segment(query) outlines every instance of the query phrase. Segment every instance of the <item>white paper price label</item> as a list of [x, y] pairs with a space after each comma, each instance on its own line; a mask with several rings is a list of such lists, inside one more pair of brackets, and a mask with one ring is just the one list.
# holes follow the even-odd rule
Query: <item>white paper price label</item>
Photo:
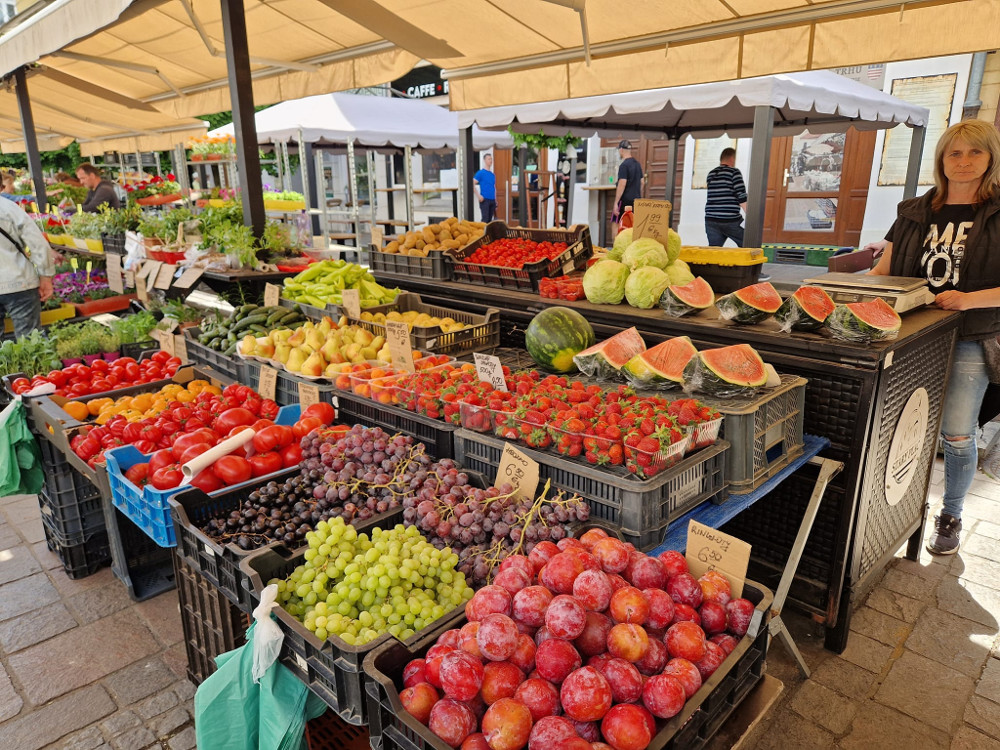
[[265, 285], [264, 298], [264, 306], [275, 306], [279, 304], [281, 290], [281, 286], [269, 283]]
[[405, 322], [397, 321], [386, 321], [386, 336], [392, 363], [394, 367], [411, 373], [415, 371], [410, 340], [409, 327]]
[[176, 343], [175, 338], [172, 334], [160, 331], [160, 348], [168, 353], [172, 356], [175, 356], [176, 349], [175, 348]]
[[498, 357], [476, 352], [474, 355], [474, 361], [478, 377], [483, 382], [490, 383], [496, 390], [508, 392], [507, 386], [501, 363]]
[[360, 319], [361, 313], [360, 292], [356, 289], [344, 289], [341, 294], [342, 296], [342, 304], [347, 317], [355, 320]]
[[539, 464], [509, 443], [505, 443], [501, 460], [494, 486], [499, 488], [505, 484], [510, 484], [515, 494], [524, 498], [535, 499], [539, 476]]
[[321, 400], [318, 386], [311, 384], [299, 383], [298, 388], [299, 400], [302, 407], [307, 407], [317, 403]]
[[731, 587], [733, 599], [742, 595], [751, 549], [751, 545], [737, 538], [692, 520], [688, 528], [687, 544], [685, 556], [692, 576], [698, 578], [711, 570], [716, 570], [728, 579]]
[[102, 314], [96, 315], [91, 318], [93, 321], [109, 327], [115, 322], [120, 320], [119, 317], [110, 313], [104, 313]]
[[274, 400], [276, 392], [277, 370], [267, 365], [261, 365], [258, 384], [258, 393], [265, 399], [269, 399]]

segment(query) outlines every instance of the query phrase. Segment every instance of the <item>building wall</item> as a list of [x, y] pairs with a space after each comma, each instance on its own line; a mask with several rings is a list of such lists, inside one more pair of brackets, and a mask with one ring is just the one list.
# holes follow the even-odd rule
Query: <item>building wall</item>
[[990, 122], [996, 122], [998, 113], [998, 102], [1000, 102], [1000, 51], [994, 51], [987, 55], [982, 85], [980, 93], [981, 106], [978, 118]]

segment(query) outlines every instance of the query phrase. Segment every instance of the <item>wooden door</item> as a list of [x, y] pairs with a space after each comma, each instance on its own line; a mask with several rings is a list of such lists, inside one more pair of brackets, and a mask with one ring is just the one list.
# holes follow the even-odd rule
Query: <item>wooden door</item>
[[[515, 152], [510, 149], [504, 149], [494, 148], [493, 152], [494, 162], [493, 168], [496, 180], [496, 198], [497, 202], [496, 213], [496, 218], [500, 220], [509, 221], [509, 198], [508, 200], [510, 182], [513, 171], [513, 156]], [[479, 221], [480, 213], [476, 206], [475, 219]]]
[[794, 137], [777, 138], [772, 142], [763, 237], [765, 242], [843, 246], [857, 246], [863, 221], [875, 143], [875, 132], [859, 132], [852, 129], [845, 133], [802, 134]]
[[[643, 197], [659, 200], [665, 200], [668, 194], [667, 187], [670, 177], [667, 173], [669, 165], [670, 141], [661, 139], [653, 140], [643, 139], [640, 162], [643, 166], [643, 172], [645, 176], [645, 186]], [[678, 144], [677, 167], [673, 175], [674, 189], [674, 196], [672, 204], [672, 224], [679, 222], [683, 182], [684, 146], [683, 139]]]

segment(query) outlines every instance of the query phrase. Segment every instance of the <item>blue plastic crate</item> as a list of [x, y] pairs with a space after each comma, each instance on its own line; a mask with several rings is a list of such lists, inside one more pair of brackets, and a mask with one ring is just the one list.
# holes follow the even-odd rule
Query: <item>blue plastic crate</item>
[[[167, 490], [157, 490], [150, 486], [139, 488], [125, 477], [126, 471], [134, 465], [149, 461], [150, 456], [143, 454], [130, 444], [107, 451], [105, 456], [112, 503], [117, 508], [161, 547], [175, 547], [177, 543], [168, 499], [189, 486], [185, 485]], [[281, 406], [275, 424], [291, 426], [299, 419], [301, 412], [300, 405]], [[252, 478], [248, 483], [265, 483], [270, 475]], [[227, 486], [222, 492], [233, 489]]]

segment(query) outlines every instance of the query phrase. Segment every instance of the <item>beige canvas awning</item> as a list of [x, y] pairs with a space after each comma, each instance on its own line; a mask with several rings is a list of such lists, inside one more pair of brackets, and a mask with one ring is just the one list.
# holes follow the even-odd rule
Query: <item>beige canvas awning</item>
[[[154, 107], [85, 81], [73, 78], [61, 72], [36, 69], [26, 77], [40, 150], [61, 149], [74, 140], [80, 141], [81, 153], [87, 156], [113, 150], [130, 152], [170, 149], [175, 145], [207, 131], [204, 121], [188, 118], [177, 119], [166, 116]], [[23, 152], [25, 148], [20, 124], [17, 100], [12, 87], [0, 90], [0, 149], [5, 153]]]

